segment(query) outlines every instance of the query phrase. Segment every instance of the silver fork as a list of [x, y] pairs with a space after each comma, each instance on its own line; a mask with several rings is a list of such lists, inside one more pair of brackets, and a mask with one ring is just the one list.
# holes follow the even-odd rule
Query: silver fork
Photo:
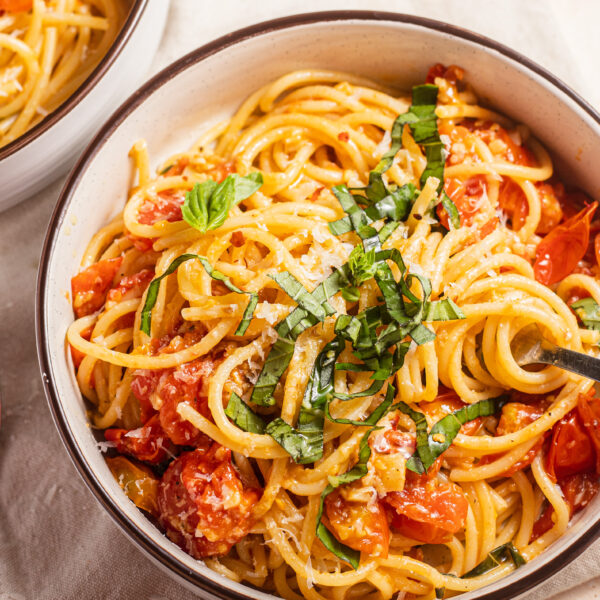
[[515, 337], [511, 343], [511, 349], [516, 362], [521, 366], [539, 363], [552, 365], [600, 382], [600, 359], [585, 354], [560, 347], [550, 342], [545, 338], [537, 325], [533, 324], [521, 330]]

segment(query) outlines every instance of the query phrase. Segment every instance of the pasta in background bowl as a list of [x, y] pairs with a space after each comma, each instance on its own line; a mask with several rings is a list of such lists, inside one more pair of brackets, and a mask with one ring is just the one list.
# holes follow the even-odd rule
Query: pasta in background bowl
[[144, 0], [119, 1], [111, 0], [35, 0], [29, 1], [5, 0], [0, 5], [0, 177], [4, 183], [0, 209], [6, 208], [33, 193], [64, 172], [74, 156], [89, 139], [95, 128], [140, 81], [156, 50], [165, 21], [168, 2], [150, 3]]
[[[142, 90], [146, 102], [125, 104], [91, 145], [63, 193], [48, 239], [40, 276], [38, 325], [42, 367], [58, 426], [87, 483], [139, 545], [190, 584], [220, 596], [270, 598], [264, 591], [241, 586], [240, 578], [284, 596], [329, 594], [350, 585], [350, 594], [411, 592], [422, 598], [462, 591], [465, 598], [502, 597], [527, 589], [567, 562], [563, 550], [581, 549], [596, 534], [595, 497], [564, 534], [568, 510], [549, 479], [538, 451], [542, 433], [571, 410], [592, 384], [549, 368], [537, 373], [519, 369], [503, 346], [511, 328], [538, 321], [562, 344], [592, 349], [598, 333], [580, 327], [564, 301], [538, 282], [553, 284], [558, 274], [548, 273], [545, 253], [532, 267], [537, 235], [545, 235], [563, 221], [559, 182], [547, 183], [553, 164], [538, 139], [550, 149], [562, 171], [591, 195], [599, 188], [591, 165], [599, 140], [596, 114], [550, 76], [494, 43], [440, 24], [404, 16], [336, 13], [293, 18], [258, 26], [203, 48], [164, 72]], [[166, 470], [158, 500], [160, 521], [173, 540], [217, 571], [217, 575], [170, 543], [123, 495], [103, 461], [88, 427], [64, 342], [66, 328], [80, 364], [77, 378], [85, 396], [96, 404], [95, 425], [114, 431], [105, 438], [124, 453], [123, 428], [140, 430], [139, 404], [131, 394], [132, 378], [138, 377], [136, 397], [145, 396], [171, 441], [185, 448]], [[259, 507], [252, 524], [239, 513], [226, 540], [205, 524], [206, 538], [186, 538], [189, 527], [169, 507], [167, 482], [200, 452], [209, 452], [212, 468], [224, 469], [244, 500]], [[480, 436], [459, 434], [428, 495], [455, 496], [448, 516], [437, 515], [443, 537], [413, 525], [426, 522], [407, 511], [401, 490], [418, 489], [419, 472], [432, 467], [435, 457], [419, 450], [420, 466], [414, 462], [414, 429], [425, 412], [430, 427], [448, 412], [467, 410], [456, 396], [439, 398], [438, 378], [477, 412]], [[380, 411], [371, 421], [404, 440], [408, 469], [394, 478], [391, 458], [375, 431], [369, 445], [359, 424], [328, 423], [319, 443], [319, 413], [301, 399], [314, 362], [341, 355], [349, 375], [336, 377], [333, 417], [364, 421], [371, 410]], [[339, 335], [362, 310], [387, 307], [379, 327], [403, 322], [416, 345], [386, 358], [357, 353], [359, 338], [348, 336], [354, 351], [323, 347], [335, 333], [331, 314], [348, 314]], [[179, 369], [225, 337], [227, 341], [201, 370], [208, 380], [208, 406], [173, 406], [168, 425], [160, 403], [168, 403], [150, 380], [153, 369], [162, 368], [171, 385], [191, 384], [192, 374]], [[353, 519], [335, 517], [361, 502], [358, 483], [378, 460], [382, 465], [375, 489], [397, 516], [388, 550], [386, 517], [353, 541]], [[290, 337], [276, 323], [299, 310], [290, 297], [326, 328], [315, 338], [299, 329], [282, 397], [274, 387], [287, 365], [280, 357], [259, 375], [272, 343]], [[352, 268], [343, 297], [332, 295], [322, 319], [305, 292], [352, 260], [368, 271], [369, 243], [388, 266], [360, 281]], [[525, 393], [559, 394], [528, 415], [531, 434], [512, 441], [508, 411], [528, 404], [493, 400], [512, 387]], [[133, 148], [139, 179], [122, 218], [102, 230], [86, 251], [88, 240], [123, 208], [132, 179], [131, 166], [121, 158], [142, 134], [152, 152], [161, 147], [156, 176], [150, 174], [148, 154], [141, 142]], [[391, 131], [395, 117], [410, 108], [411, 100], [399, 92], [424, 81], [430, 66], [440, 60], [465, 67], [465, 79], [491, 106], [480, 108], [470, 88], [462, 89], [460, 69], [430, 71], [431, 86], [414, 88], [406, 129]], [[120, 285], [111, 291], [98, 323], [93, 313], [102, 306], [84, 284], [88, 273], [109, 286], [119, 271]], [[306, 409], [305, 420], [318, 442], [296, 454], [298, 433], [285, 424]], [[83, 215], [84, 200], [110, 172], [110, 185], [98, 215]], [[540, 530], [531, 542], [533, 523], [545, 495], [554, 507], [560, 522]], [[218, 182], [244, 190], [223, 215], [201, 194], [223, 198]], [[432, 214], [426, 210], [439, 191], [442, 145], [450, 149], [445, 176], [447, 197]], [[189, 446], [202, 446], [199, 430], [234, 451], [236, 470], [218, 447], [190, 452]], [[408, 306], [393, 308], [395, 294], [386, 295], [390, 259]], [[531, 454], [533, 474], [496, 479]], [[75, 325], [65, 293], [83, 255], [85, 271], [74, 279]], [[393, 210], [381, 204], [391, 183], [403, 191]], [[160, 342], [182, 310], [187, 330]], [[430, 450], [445, 442], [451, 431], [440, 427], [429, 437]], [[380, 236], [363, 226], [382, 219], [396, 221]], [[446, 543], [452, 558], [433, 556], [425, 543]], [[371, 384], [355, 358], [359, 357], [380, 374]], [[490, 552], [503, 565], [494, 571], [478, 565]], [[534, 135], [513, 126], [498, 112], [530, 125]], [[166, 285], [148, 285], [153, 277], [177, 270]], [[263, 357], [248, 372], [232, 373], [255, 355]], [[506, 456], [478, 463], [467, 457], [507, 452]], [[277, 59], [266, 65], [259, 57], [278, 48]], [[259, 270], [278, 266], [274, 283]], [[219, 124], [243, 105], [231, 125]], [[401, 412], [384, 416], [385, 402]], [[516, 234], [498, 221], [509, 216]], [[203, 82], [219, 90], [218, 104]], [[324, 457], [323, 467], [300, 466]], [[215, 559], [235, 544], [234, 556]], [[358, 209], [344, 185], [358, 193]], [[224, 384], [231, 405], [221, 404]], [[505, 198], [502, 214], [496, 212], [499, 197]], [[394, 161], [383, 156], [392, 143]], [[400, 65], [381, 57], [402, 56]], [[108, 459], [117, 474], [120, 459]], [[369, 395], [359, 392], [382, 381]], [[316, 555], [302, 554], [306, 542]], [[432, 109], [441, 123], [432, 128]], [[551, 145], [558, 135], [565, 147]], [[97, 358], [114, 366], [97, 367]], [[577, 130], [576, 142], [565, 134]], [[127, 353], [132, 337], [136, 352]]]

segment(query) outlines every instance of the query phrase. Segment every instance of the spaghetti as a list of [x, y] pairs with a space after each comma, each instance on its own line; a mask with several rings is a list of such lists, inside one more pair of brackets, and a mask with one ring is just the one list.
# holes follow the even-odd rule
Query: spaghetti
[[57, 108], [78, 89], [108, 50], [114, 39], [122, 21], [122, 3], [112, 0], [0, 0], [0, 147], [11, 142], [33, 127]]
[[435, 66], [410, 98], [398, 97], [366, 79], [327, 71], [301, 71], [286, 75], [251, 94], [233, 117], [204, 133], [191, 150], [169, 158], [152, 177], [145, 142], [135, 143], [131, 152], [139, 178], [122, 213], [93, 237], [72, 284], [75, 319], [67, 334], [82, 394], [93, 404], [92, 423], [104, 431], [108, 465], [132, 501], [153, 516], [172, 540], [220, 574], [290, 599], [411, 598], [438, 598], [472, 590], [496, 580], [535, 557], [565, 532], [572, 515], [583, 508], [598, 490], [600, 402], [593, 398], [592, 382], [552, 367], [521, 367], [510, 344], [527, 327], [538, 326], [551, 341], [572, 349], [597, 355], [600, 290], [594, 244], [594, 208], [581, 192], [567, 191], [554, 175], [550, 157], [528, 130], [479, 105], [460, 68]]

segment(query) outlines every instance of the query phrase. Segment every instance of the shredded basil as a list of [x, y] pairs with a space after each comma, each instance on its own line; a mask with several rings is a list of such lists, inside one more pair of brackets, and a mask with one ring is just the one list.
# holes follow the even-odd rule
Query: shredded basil
[[266, 424], [262, 418], [257, 414], [236, 394], [233, 391], [224, 413], [241, 429], [248, 432], [260, 434], [265, 433]]
[[509, 400], [508, 396], [504, 395], [499, 397], [485, 400], [466, 406], [447, 415], [434, 424], [427, 437], [416, 448], [424, 468], [427, 470], [443, 452], [447, 450], [463, 425], [480, 417], [490, 416], [498, 413], [504, 405]]
[[327, 302], [319, 303], [290, 272], [281, 272], [269, 275], [272, 279], [276, 281], [283, 291], [291, 297], [296, 303], [319, 321], [324, 321], [327, 315], [333, 314], [334, 312]]
[[284, 448], [296, 463], [301, 464], [305, 464], [314, 462], [322, 456], [323, 438], [323, 432], [315, 429], [305, 430], [295, 429], [279, 417], [269, 423], [266, 427], [265, 432]]
[[465, 316], [461, 309], [450, 299], [445, 299], [436, 301], [428, 303], [423, 320], [424, 322], [455, 320], [465, 319]]
[[571, 305], [571, 307], [587, 329], [596, 330], [600, 330], [600, 307], [593, 298], [589, 297], [577, 301]]
[[516, 568], [518, 568], [526, 563], [524, 558], [511, 542], [502, 545], [491, 551], [485, 559], [475, 567], [461, 576], [464, 578], [473, 578], [484, 574], [500, 565], [507, 560], [512, 560]]
[[148, 335], [151, 335], [151, 318], [152, 310], [156, 303], [162, 279], [175, 272], [180, 265], [184, 262], [191, 259], [199, 260], [208, 275], [213, 279], [221, 282], [231, 291], [236, 293], [249, 295], [250, 299], [247, 305], [240, 323], [234, 335], [243, 335], [249, 325], [258, 301], [258, 295], [254, 292], [247, 292], [242, 290], [235, 286], [227, 276], [212, 267], [207, 258], [196, 254], [187, 253], [175, 258], [163, 274], [153, 279], [148, 288], [145, 302], [141, 314], [141, 320], [140, 329]]
[[435, 588], [435, 591], [436, 599], [441, 600], [444, 598], [445, 594], [445, 587], [441, 587], [443, 588]]
[[223, 225], [232, 207], [238, 204], [253, 194], [262, 186], [263, 180], [261, 172], [253, 172], [246, 176], [235, 174], [229, 175], [220, 184], [210, 179], [201, 183], [196, 183], [192, 189], [186, 195], [182, 210], [183, 219], [191, 226], [204, 233], [209, 230], [215, 229]]

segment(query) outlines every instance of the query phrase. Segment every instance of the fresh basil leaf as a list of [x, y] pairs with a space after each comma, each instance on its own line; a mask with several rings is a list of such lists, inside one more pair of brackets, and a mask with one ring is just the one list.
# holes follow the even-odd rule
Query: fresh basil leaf
[[450, 299], [446, 297], [446, 299], [429, 302], [427, 306], [423, 320], [427, 322], [437, 321], [460, 320], [466, 318], [461, 309]]
[[485, 559], [475, 567], [461, 576], [464, 578], [473, 578], [484, 574], [500, 565], [507, 560], [512, 560], [516, 568], [518, 568], [527, 562], [511, 542], [502, 545], [491, 551]]
[[443, 599], [445, 595], [445, 587], [441, 587], [443, 588], [435, 588], [435, 593], [436, 599], [440, 600], [444, 600]]
[[422, 463], [426, 470], [432, 465], [439, 456], [449, 448], [460, 429], [462, 425], [480, 417], [490, 416], [498, 413], [509, 400], [508, 396], [503, 395], [496, 398], [488, 399], [463, 407], [447, 415], [434, 424], [427, 437], [426, 442], [418, 446], [418, 453]]
[[197, 254], [183, 254], [176, 258], [172, 262], [162, 275], [153, 279], [149, 285], [144, 305], [141, 312], [141, 319], [140, 328], [146, 335], [151, 336], [151, 313], [156, 303], [162, 279], [175, 272], [178, 267], [185, 261], [198, 258]]
[[[298, 306], [282, 321], [275, 327], [280, 338], [271, 349], [252, 394], [251, 401], [258, 405], [273, 405], [275, 401], [272, 395], [279, 380], [287, 368], [293, 354], [295, 340], [301, 332], [317, 324], [318, 320], [305, 309]], [[318, 303], [322, 304], [341, 290], [349, 280], [350, 272], [348, 266], [344, 265], [341, 269], [337, 269], [312, 291], [311, 295]]]
[[411, 182], [393, 190], [387, 190], [388, 194], [374, 204], [365, 209], [366, 215], [374, 221], [388, 218], [394, 221], [404, 221], [408, 216], [418, 193], [418, 189]]
[[589, 297], [577, 301], [570, 305], [587, 329], [596, 330], [600, 330], [600, 307], [593, 298]]
[[389, 411], [394, 399], [395, 388], [393, 386], [389, 385], [384, 399], [376, 409], [364, 420], [354, 420], [343, 418], [335, 418], [330, 415], [330, 402], [326, 403], [325, 408], [325, 412], [327, 419], [333, 422], [341, 424], [346, 424], [358, 426], [365, 426], [374, 425]]
[[236, 394], [232, 392], [231, 396], [226, 409], [225, 413], [238, 427], [244, 431], [253, 433], [262, 434], [265, 432], [266, 425], [263, 419], [257, 414]]
[[269, 275], [281, 288], [290, 297], [302, 308], [312, 315], [319, 321], [324, 321], [327, 315], [333, 314], [335, 312], [327, 302], [320, 303], [314, 296], [310, 294], [298, 280], [290, 272], [282, 272]]
[[366, 252], [363, 246], [359, 244], [352, 251], [348, 260], [348, 266], [350, 270], [352, 282], [354, 286], [359, 286], [375, 276], [376, 266], [375, 262], [376, 258], [375, 250], [370, 250]]
[[322, 455], [323, 439], [323, 435], [322, 431], [314, 430], [302, 430], [296, 429], [278, 417], [272, 421], [266, 426], [265, 431], [268, 434], [288, 452], [294, 461], [299, 464], [305, 464], [312, 463], [319, 459]]
[[360, 292], [357, 287], [352, 286], [352, 287], [342, 289], [341, 294], [345, 301], [352, 303], [357, 302], [360, 298]]
[[283, 337], [279, 337], [270, 350], [262, 370], [256, 383], [250, 399], [253, 404], [264, 406], [270, 406], [275, 404], [273, 393], [277, 384], [283, 373], [289, 364], [293, 355], [295, 345], [295, 341], [291, 339]]
[[380, 380], [374, 380], [369, 387], [364, 390], [350, 394], [338, 392], [333, 392], [333, 397], [340, 399], [345, 401], [362, 397], [366, 397], [371, 396], [375, 394], [383, 387], [384, 381]]
[[445, 191], [442, 191], [441, 196], [441, 204], [448, 214], [449, 218], [449, 222], [454, 229], [460, 228], [461, 222], [460, 215], [456, 206], [452, 199], [447, 195]]
[[201, 183], [196, 183], [192, 189], [186, 195], [182, 210], [183, 219], [191, 226], [204, 233], [209, 230], [215, 229], [223, 225], [227, 218], [231, 208], [252, 195], [262, 186], [263, 180], [260, 172], [253, 172], [246, 176], [235, 174], [227, 176], [225, 180], [218, 184], [212, 180], [208, 180]]
[[214, 180], [208, 180], [204, 182], [195, 184], [191, 191], [186, 193], [184, 203], [182, 206], [182, 215], [184, 220], [193, 227], [204, 233], [209, 229], [210, 209], [211, 199], [218, 185]]
[[349, 547], [338, 540], [329, 529], [327, 529], [321, 520], [323, 510], [323, 506], [321, 506], [318, 516], [316, 533], [318, 538], [329, 551], [342, 560], [351, 565], [354, 569], [358, 569], [360, 561], [360, 552]]

